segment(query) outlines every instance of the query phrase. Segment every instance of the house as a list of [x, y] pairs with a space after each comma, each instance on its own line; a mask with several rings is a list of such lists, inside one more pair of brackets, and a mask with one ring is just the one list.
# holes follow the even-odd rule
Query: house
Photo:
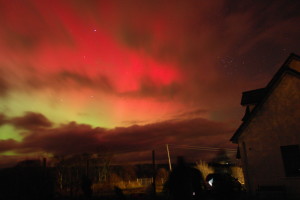
[[232, 142], [238, 144], [238, 151], [240, 156], [244, 174], [246, 181], [246, 187], [250, 193], [257, 195], [271, 195], [278, 196], [279, 193], [292, 199], [300, 199], [300, 55], [291, 54], [284, 63], [265, 88], [243, 92], [241, 103], [245, 108], [245, 115], [242, 120], [241, 124], [234, 134], [231, 139]]

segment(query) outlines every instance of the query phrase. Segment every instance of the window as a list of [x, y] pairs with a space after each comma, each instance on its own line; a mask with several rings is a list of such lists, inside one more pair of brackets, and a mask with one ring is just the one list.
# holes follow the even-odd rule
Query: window
[[286, 176], [289, 177], [300, 176], [300, 150], [299, 145], [291, 145], [287, 146], [281, 146], [281, 152]]

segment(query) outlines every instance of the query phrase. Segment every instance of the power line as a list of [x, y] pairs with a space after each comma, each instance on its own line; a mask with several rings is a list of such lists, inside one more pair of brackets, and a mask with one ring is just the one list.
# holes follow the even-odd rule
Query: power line
[[224, 150], [230, 152], [234, 152], [238, 151], [236, 149], [226, 148], [210, 147], [195, 146], [183, 145], [169, 144], [169, 146], [173, 146], [173, 148], [188, 149], [194, 150], [205, 151], [217, 151]]
[[[198, 151], [219, 151], [224, 150], [228, 152], [233, 153], [237, 151], [236, 149], [226, 148], [213, 147], [201, 146], [180, 145], [175, 144], [169, 144], [168, 143], [169, 147], [179, 149], [197, 150]], [[151, 148], [151, 147], [148, 149], [137, 149], [139, 148], [133, 149], [135, 148], [129, 149], [130, 148], [117, 151], [109, 151], [109, 153], [111, 153], [115, 155], [133, 153], [138, 152], [142, 152], [151, 151], [154, 149], [160, 149], [165, 148], [165, 147], [161, 145], [157, 145], [156, 147]]]

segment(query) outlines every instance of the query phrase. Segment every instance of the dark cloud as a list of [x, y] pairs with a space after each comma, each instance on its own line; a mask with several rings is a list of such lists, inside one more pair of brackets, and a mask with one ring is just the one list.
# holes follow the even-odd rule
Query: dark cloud
[[69, 71], [63, 71], [58, 75], [57, 80], [61, 81], [62, 83], [63, 84], [68, 85], [68, 81], [74, 81], [72, 82], [76, 83], [77, 87], [86, 88], [91, 88], [102, 91], [110, 93], [115, 93], [115, 89], [113, 85], [107, 76], [101, 75], [97, 75], [96, 78], [90, 78], [90, 77], [86, 75], [73, 72]]
[[203, 114], [208, 113], [208, 110], [200, 108], [196, 108], [198, 109], [194, 109], [189, 111], [185, 111], [178, 114], [173, 117], [175, 118], [179, 118], [179, 119], [188, 117], [189, 118], [193, 118], [200, 117], [198, 116]]
[[[5, 79], [0, 74], [0, 97], [4, 97], [8, 94], [9, 90], [9, 86]], [[2, 71], [1, 69], [0, 72]]]
[[[44, 75], [40, 74], [37, 70], [30, 66], [29, 65], [27, 73], [24, 73], [25, 76], [21, 78], [22, 84], [10, 84], [10, 85], [6, 82], [0, 77], [0, 95], [6, 95], [10, 88], [14, 87], [14, 89], [18, 89], [20, 91], [26, 91], [30, 93], [37, 91], [41, 91], [47, 89], [53, 89], [57, 91], [64, 90], [75, 89], [73, 88], [80, 89], [91, 89], [111, 94], [112, 93], [116, 93], [115, 89], [111, 81], [107, 76], [99, 74], [92, 78], [86, 74], [82, 73], [83, 74], [72, 71], [62, 70], [57, 73], [49, 75], [50, 74]], [[15, 75], [12, 75], [11, 78], [19, 78]], [[32, 72], [28, 74], [28, 70]]]
[[122, 120], [122, 124], [124, 124], [126, 126], [136, 124], [134, 125], [139, 124], [146, 124], [147, 121], [139, 120], [133, 120], [125, 121], [127, 120], [123, 121]]
[[[68, 71], [62, 71], [54, 76], [54, 79], [58, 81], [53, 83], [53, 85], [57, 85], [58, 89], [61, 85], [72, 88], [75, 86], [77, 88], [90, 88], [118, 96], [127, 96], [135, 98], [157, 98], [161, 100], [167, 100], [171, 98], [176, 96], [178, 92], [180, 92], [182, 86], [176, 82], [172, 82], [169, 84], [161, 84], [157, 83], [149, 77], [145, 75], [139, 79], [139, 89], [126, 92], [118, 92], [114, 85], [108, 76], [102, 75], [98, 75], [92, 78], [87, 75], [87, 74]], [[40, 82], [36, 84], [38, 85], [44, 84]], [[40, 80], [36, 79], [38, 82]], [[47, 84], [51, 85], [52, 83]]]
[[102, 144], [98, 137], [106, 129], [98, 128], [92, 128], [91, 126], [83, 124], [76, 124], [75, 122], [71, 122], [71, 123], [63, 125], [57, 128], [47, 129], [37, 132], [33, 132], [28, 136], [24, 138], [22, 142], [21, 147], [18, 151], [23, 153], [28, 152], [43, 151], [59, 155], [84, 153], [89, 152], [97, 152], [100, 148]]
[[[142, 150], [149, 149], [167, 144], [175, 144], [198, 145], [205, 145], [208, 141], [210, 142], [209, 146], [213, 146], [222, 144], [227, 143], [225, 138], [230, 136], [233, 131], [224, 124], [211, 121], [201, 118], [196, 118], [194, 119], [184, 120], [180, 121], [174, 120], [167, 121], [151, 124], [141, 126], [137, 126], [137, 125], [125, 128], [118, 128], [108, 131], [108, 134], [102, 138], [104, 144], [111, 147], [115, 150], [138, 149]], [[217, 139], [219, 136], [220, 140]]]
[[39, 128], [45, 128], [50, 127], [53, 125], [51, 121], [50, 121], [43, 115], [39, 113], [30, 112], [26, 112], [24, 116], [11, 118], [9, 121], [14, 127], [22, 129], [33, 130]]
[[0, 114], [0, 126], [6, 123], [7, 123], [7, 119], [5, 115], [1, 113]]
[[[166, 144], [224, 147], [228, 145], [227, 141], [233, 131], [224, 124], [200, 118], [185, 120], [172, 120], [154, 123], [140, 126], [136, 125], [129, 127], [120, 127], [113, 129], [106, 129], [98, 127], [94, 128], [89, 125], [72, 122], [55, 127], [50, 127], [51, 122], [41, 114], [33, 113], [27, 113], [22, 117], [10, 119], [10, 123], [17, 127], [25, 128], [30, 131], [26, 134], [21, 142], [17, 142], [13, 140], [0, 140], [1, 151], [14, 151], [22, 154], [38, 152], [42, 152], [51, 153], [57, 155], [76, 154], [80, 153], [97, 152], [104, 148], [113, 154], [117, 157], [116, 161], [122, 161], [125, 157], [120, 154], [133, 154], [138, 155], [129, 160], [136, 161], [146, 161], [141, 159], [147, 157], [149, 152], [153, 149], [159, 149], [164, 148]], [[160, 156], [163, 160], [163, 153], [159, 153]]]
[[[88, 125], [72, 123], [61, 126], [57, 128], [47, 129], [37, 132], [32, 132], [32, 134], [24, 138], [22, 142], [22, 147], [20, 151], [44, 151], [56, 154], [68, 154], [88, 152], [94, 152], [101, 147], [104, 147], [113, 152], [127, 151], [136, 152], [146, 150], [150, 150], [155, 147], [170, 143], [177, 144], [203, 145], [207, 143], [207, 140], [211, 141], [211, 145], [222, 145], [225, 141], [222, 135], [229, 137], [232, 131], [227, 128], [224, 124], [218, 123], [199, 118], [193, 120], [179, 121], [168, 121], [141, 126], [122, 127], [109, 130], [101, 128], [93, 128]], [[210, 139], [221, 137], [223, 139], [213, 141]]]
[[14, 150], [18, 148], [18, 142], [12, 139], [7, 139], [9, 140], [0, 140], [0, 153], [2, 152]]
[[69, 71], [64, 71], [59, 74], [57, 79], [63, 81], [61, 82], [73, 81], [79, 85], [80, 86], [89, 86], [93, 85], [93, 81], [88, 77], [81, 74]]

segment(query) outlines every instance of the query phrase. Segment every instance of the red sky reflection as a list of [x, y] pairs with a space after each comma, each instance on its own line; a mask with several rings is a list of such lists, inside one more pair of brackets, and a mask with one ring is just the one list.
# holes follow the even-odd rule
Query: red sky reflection
[[[234, 147], [228, 141], [241, 119], [244, 110], [239, 106], [241, 91], [263, 87], [291, 52], [300, 53], [299, 27], [300, 17], [300, 3], [295, 1], [230, 1], [222, 0], [207, 2], [192, 0], [179, 2], [138, 0], [122, 1], [101, 1], [67, 0], [59, 1], [18, 0], [2, 1], [0, 3], [0, 158], [3, 166], [31, 156], [66, 154], [95, 151], [100, 146], [115, 152], [128, 151], [137, 156], [124, 156], [118, 160], [140, 162], [151, 159], [146, 152], [163, 146], [168, 143], [184, 145], [223, 147]], [[210, 157], [195, 152], [191, 157], [201, 159]], [[160, 153], [159, 159], [164, 160], [164, 153]]]

